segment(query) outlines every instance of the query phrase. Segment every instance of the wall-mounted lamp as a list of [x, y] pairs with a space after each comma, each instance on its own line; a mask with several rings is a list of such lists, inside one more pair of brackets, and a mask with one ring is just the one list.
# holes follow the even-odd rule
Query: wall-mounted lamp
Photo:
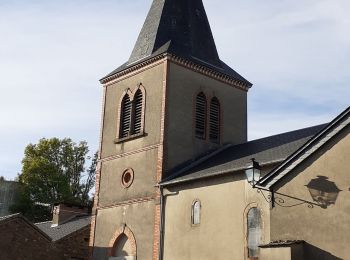
[[261, 175], [261, 168], [258, 162], [253, 158], [251, 160], [246, 166], [245, 175], [246, 173], [247, 180], [252, 186], [254, 188], [256, 184], [259, 180]]
[[[246, 166], [245, 172], [248, 183], [252, 186], [253, 189], [257, 189], [258, 193], [262, 194], [262, 195], [267, 202], [270, 203], [272, 208], [275, 207], [276, 200], [275, 196], [275, 192], [271, 189], [269, 189], [262, 187], [258, 185], [257, 184], [260, 179], [261, 175], [261, 167], [259, 163], [254, 159], [256, 158], [252, 158], [251, 160]], [[265, 191], [270, 193], [271, 194], [267, 196], [266, 197], [262, 191]], [[279, 203], [284, 203], [284, 199], [278, 198]]]

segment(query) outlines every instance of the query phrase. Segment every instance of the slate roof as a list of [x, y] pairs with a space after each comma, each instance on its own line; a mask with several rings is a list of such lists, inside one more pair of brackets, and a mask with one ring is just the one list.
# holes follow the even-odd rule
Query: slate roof
[[208, 159], [201, 163], [184, 172], [180, 170], [174, 173], [167, 179], [162, 182], [161, 185], [170, 185], [189, 181], [211, 177], [227, 173], [245, 169], [246, 165], [253, 157], [262, 165], [264, 165], [281, 162], [289, 156], [316, 134], [322, 130], [327, 124], [323, 124], [290, 132], [280, 134], [260, 139], [237, 145], [231, 146], [225, 149], [211, 157], [209, 155]]
[[310, 156], [331, 139], [348, 126], [350, 125], [350, 107], [347, 108], [331, 122], [309, 140], [306, 142], [293, 153], [282, 163], [268, 174], [259, 180], [258, 185], [270, 188], [281, 180], [285, 176]]
[[68, 236], [69, 235], [89, 225], [90, 225], [91, 220], [91, 216], [81, 216], [73, 219], [56, 227], [51, 227], [52, 221], [44, 222], [35, 224], [38, 228], [49, 236], [52, 240], [53, 241], [57, 241]]
[[22, 215], [18, 213], [14, 214], [13, 214], [0, 217], [0, 223], [2, 221], [16, 217], [20, 217]]
[[129, 60], [124, 64], [106, 76], [102, 80], [150, 58], [166, 53], [189, 60], [195, 63], [218, 71], [251, 86], [251, 83], [244, 78], [226, 64], [220, 60], [207, 16], [203, 5], [202, 0], [153, 0], [152, 5], [136, 42]]
[[20, 213], [17, 213], [9, 215], [1, 217], [0, 218], [0, 224], [2, 224], [4, 222], [10, 221], [14, 219], [20, 219], [24, 222], [31, 227], [42, 236], [49, 241], [50, 241], [50, 237], [44, 232], [34, 224], [25, 217]]

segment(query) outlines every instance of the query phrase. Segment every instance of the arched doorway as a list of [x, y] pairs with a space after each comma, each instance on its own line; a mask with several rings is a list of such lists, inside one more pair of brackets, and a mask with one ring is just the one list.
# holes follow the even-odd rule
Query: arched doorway
[[109, 256], [109, 260], [136, 260], [136, 242], [133, 234], [130, 229], [126, 226], [125, 226], [120, 229], [116, 231], [110, 242]]

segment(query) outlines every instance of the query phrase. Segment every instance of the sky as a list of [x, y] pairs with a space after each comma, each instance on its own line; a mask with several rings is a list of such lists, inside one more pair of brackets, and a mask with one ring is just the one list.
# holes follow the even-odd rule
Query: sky
[[[126, 61], [130, 54], [151, 4], [151, 0], [65, 0], [55, 1], [33, 0], [0, 0], [0, 175], [13, 180], [21, 170], [21, 162], [26, 145], [38, 142], [39, 138], [69, 137], [78, 142], [85, 139], [88, 143], [92, 154], [98, 147], [100, 125], [102, 88], [98, 80]], [[350, 0], [203, 0], [215, 39], [220, 58], [254, 84], [248, 95], [248, 132], [250, 140], [279, 133], [328, 122], [349, 106], [350, 84]]]

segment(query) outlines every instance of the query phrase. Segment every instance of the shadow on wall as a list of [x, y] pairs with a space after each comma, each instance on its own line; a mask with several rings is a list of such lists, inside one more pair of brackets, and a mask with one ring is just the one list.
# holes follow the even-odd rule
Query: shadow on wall
[[99, 259], [103, 260], [108, 259], [108, 252], [109, 248], [105, 247], [93, 247], [95, 248], [91, 249], [93, 257], [91, 258], [94, 259]]
[[[328, 252], [307, 243], [303, 244], [304, 250], [304, 260], [346, 260], [335, 256]], [[135, 259], [134, 257], [126, 256], [119, 258], [110, 258], [107, 256], [108, 248], [100, 247], [95, 247], [94, 249], [93, 258], [91, 259], [107, 260], [112, 259], [131, 260]], [[299, 259], [301, 258], [297, 259], [291, 258], [295, 260], [301, 260]]]
[[337, 257], [328, 252], [325, 251], [310, 244], [306, 243], [305, 242], [304, 247], [305, 260], [344, 260], [344, 259]]
[[[287, 194], [278, 193], [279, 189], [291, 182], [292, 182], [295, 177], [306, 172], [310, 169], [310, 166], [338, 144], [338, 142], [347, 136], [349, 132], [347, 131], [342, 131], [333, 139], [324, 144], [322, 148], [319, 149], [310, 155], [304, 162], [300, 164], [288, 174], [283, 177], [283, 181], [279, 182], [275, 186], [276, 195], [277, 194], [283, 197], [288, 197], [296, 200], [295, 205], [307, 204], [311, 208], [318, 206], [324, 209], [326, 209], [331, 205], [335, 204], [339, 194], [341, 191], [333, 180], [328, 178], [332, 175], [332, 179], [337, 177], [330, 173], [328, 177], [327, 171], [331, 170], [327, 166], [322, 170], [325, 171], [316, 178], [309, 180], [305, 180], [304, 186], [301, 186], [300, 189], [304, 188], [309, 190], [309, 195], [305, 198], [298, 198], [290, 196]], [[339, 169], [344, 166], [341, 164], [339, 164]], [[300, 204], [296, 203], [299, 199]], [[281, 201], [284, 202], [283, 198]]]
[[[328, 180], [328, 177], [319, 175], [316, 179], [311, 179], [309, 183], [305, 186], [308, 190], [311, 196], [312, 201], [308, 198], [302, 198], [293, 196], [283, 193], [279, 192], [275, 192], [274, 203], [281, 207], [292, 207], [299, 206], [305, 204], [311, 209], [315, 206], [322, 207], [320, 208], [327, 209], [328, 206], [335, 204], [339, 194], [343, 190], [340, 190], [334, 182]], [[271, 203], [271, 195], [265, 195], [261, 190], [260, 193], [266, 198], [264, 199]], [[295, 203], [292, 202], [294, 199]]]
[[316, 179], [312, 179], [306, 187], [307, 187], [313, 200], [323, 208], [326, 208], [336, 202], [338, 195], [341, 190], [337, 187], [335, 183], [328, 180], [328, 177], [324, 176], [317, 176], [317, 178]]
[[109, 257], [108, 255], [108, 251], [111, 249], [107, 247], [94, 247], [93, 250], [93, 255], [92, 259], [105, 260], [133, 260], [137, 259], [133, 256], [129, 256], [128, 257], [127, 252], [123, 251], [122, 254], [125, 254], [118, 257]]

